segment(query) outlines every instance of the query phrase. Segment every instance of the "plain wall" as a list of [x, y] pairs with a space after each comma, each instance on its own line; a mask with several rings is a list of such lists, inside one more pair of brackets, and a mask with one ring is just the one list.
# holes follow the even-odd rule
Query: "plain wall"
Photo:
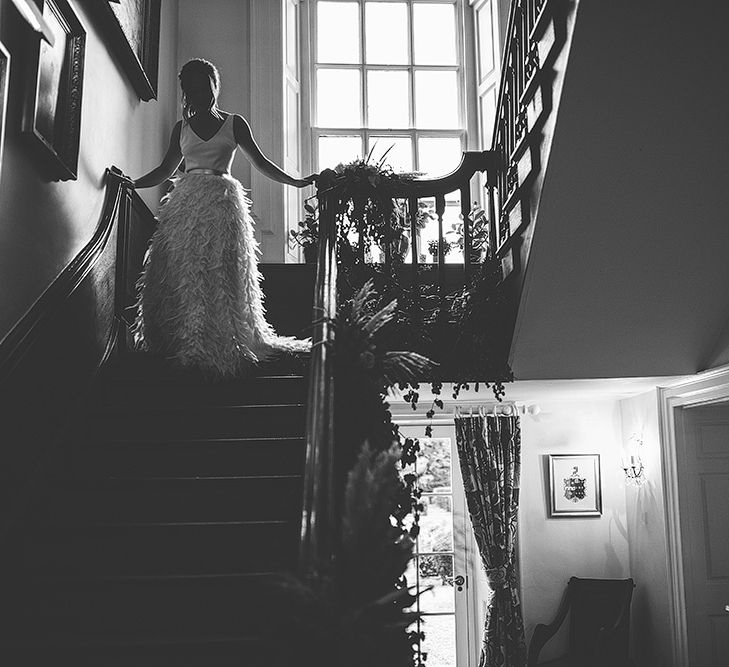
[[668, 573], [666, 523], [659, 428], [657, 392], [654, 390], [620, 401], [624, 442], [628, 442], [633, 433], [643, 440], [640, 454], [645, 466], [646, 482], [641, 486], [626, 486], [630, 564], [630, 571], [636, 582], [632, 607], [632, 632], [631, 643], [637, 664], [646, 667], [672, 664], [672, 638], [669, 594], [670, 582]]
[[[164, 153], [176, 114], [174, 59], [177, 49], [177, 0], [165, 0], [162, 4], [158, 101], [141, 102], [120, 66], [108, 51], [103, 37], [87, 14], [85, 3], [75, 2], [74, 6], [87, 33], [82, 101], [80, 144], [77, 181], [47, 181], [37, 158], [20, 132], [22, 105], [27, 82], [24, 71], [29, 50], [35, 47], [38, 39], [21, 19], [11, 0], [0, 0], [0, 38], [11, 53], [11, 64], [4, 153], [0, 181], [0, 340], [4, 337], [91, 238], [99, 221], [104, 197], [103, 175], [107, 166], [116, 165], [133, 177], [156, 165]], [[161, 191], [153, 189], [140, 192], [150, 206], [155, 207]]]
[[[629, 576], [629, 552], [624, 475], [620, 465], [620, 456], [622, 431], [620, 409], [617, 400], [595, 400], [550, 403], [548, 395], [538, 400], [541, 411], [536, 417], [526, 416], [522, 418], [522, 473], [519, 516], [520, 564], [523, 611], [527, 643], [537, 623], [548, 623], [553, 619], [570, 577], [603, 578], [625, 578]], [[600, 454], [601, 466], [603, 511], [600, 517], [574, 518], [548, 518], [548, 454], [572, 454], [576, 453]], [[543, 660], [566, 652], [567, 622], [558, 635], [549, 642], [541, 654]]]
[[725, 30], [729, 11], [728, 3], [665, 0], [614, 0], [607, 2], [586, 0], [579, 5], [527, 271], [527, 288], [520, 307], [520, 327], [512, 350], [514, 372], [519, 379], [675, 375], [689, 374], [728, 361], [726, 332], [729, 298], [729, 190], [729, 127], [726, 122], [729, 88], [724, 84], [727, 75]]

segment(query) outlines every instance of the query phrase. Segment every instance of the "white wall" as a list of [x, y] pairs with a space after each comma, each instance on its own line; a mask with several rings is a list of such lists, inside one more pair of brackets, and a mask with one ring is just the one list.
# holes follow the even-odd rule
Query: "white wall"
[[[619, 464], [622, 434], [620, 409], [617, 400], [592, 400], [549, 403], [549, 396], [538, 399], [542, 412], [535, 417], [522, 417], [522, 478], [520, 496], [520, 564], [523, 609], [527, 642], [531, 637], [536, 623], [549, 623], [553, 618], [570, 577], [603, 578], [624, 578], [629, 576], [629, 554], [624, 477]], [[547, 454], [598, 453], [601, 459], [603, 513], [601, 517], [577, 518], [548, 518]], [[553, 657], [566, 651], [566, 623], [562, 631], [545, 647], [541, 658]]]
[[626, 490], [630, 562], [630, 570], [636, 582], [632, 607], [632, 633], [631, 642], [634, 657], [639, 665], [670, 665], [672, 660], [669, 596], [669, 579], [667, 561], [667, 544], [658, 413], [658, 398], [655, 390], [621, 401], [620, 406], [622, 421], [622, 437], [626, 443], [633, 433], [642, 438], [641, 457], [645, 465], [646, 483], [640, 487], [628, 486]]

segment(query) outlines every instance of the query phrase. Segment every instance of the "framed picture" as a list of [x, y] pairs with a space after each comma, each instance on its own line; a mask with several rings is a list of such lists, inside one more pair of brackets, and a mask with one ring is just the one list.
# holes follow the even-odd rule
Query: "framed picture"
[[559, 454], [549, 456], [549, 517], [575, 517], [598, 516], [602, 514], [601, 480], [600, 473], [600, 456], [596, 454]]
[[90, 10], [97, 18], [110, 50], [115, 54], [138, 95], [143, 100], [147, 101], [157, 97], [161, 0], [86, 0]]
[[4, 46], [0, 41], [0, 178], [2, 173], [2, 161], [4, 149], [4, 137], [6, 110], [7, 105], [10, 59], [10, 55]]
[[76, 178], [78, 159], [86, 33], [68, 0], [41, 0], [43, 17], [53, 35], [53, 44], [39, 38], [34, 44], [28, 61], [29, 71], [26, 78], [27, 86], [22, 121], [22, 132], [27, 135], [49, 161], [52, 167], [52, 177], [67, 180]]

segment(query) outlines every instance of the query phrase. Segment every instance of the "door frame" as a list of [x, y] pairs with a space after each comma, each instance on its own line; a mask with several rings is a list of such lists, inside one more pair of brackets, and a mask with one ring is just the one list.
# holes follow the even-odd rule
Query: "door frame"
[[673, 651], [673, 666], [678, 667], [689, 664], [687, 628], [687, 615], [681, 529], [680, 525], [677, 450], [677, 440], [683, 436], [676, 428], [676, 410], [729, 400], [729, 364], [696, 375], [665, 387], [658, 387], [658, 412], [660, 429], [662, 472], [662, 481], [664, 489], [664, 505], [667, 542], [667, 561], [669, 580], [669, 602]]
[[[479, 627], [478, 588], [476, 584], [476, 574], [473, 570], [475, 565], [474, 550], [478, 548], [474, 541], [471, 530], [466, 530], [464, 536], [464, 553], [460, 556], [464, 560], [463, 567], [467, 577], [465, 611], [467, 626], [465, 630], [467, 644], [466, 651], [468, 662], [464, 667], [475, 667], [478, 663], [481, 645], [476, 640], [482, 635]], [[428, 419], [424, 414], [412, 412], [408, 413], [398, 405], [395, 409], [391, 406], [392, 419], [398, 426], [417, 427], [421, 429], [418, 437], [425, 438], [424, 429], [429, 424], [434, 427], [443, 426], [455, 429], [455, 421], [449, 406], [444, 409], [450, 412], [450, 416], [444, 416]], [[459, 463], [456, 457], [452, 462], [454, 472], [461, 480], [461, 475]], [[464, 522], [470, 522], [470, 518], [464, 497], [463, 502], [463, 518]], [[453, 447], [455, 453], [456, 449], [454, 430], [453, 437]], [[454, 558], [454, 576], [456, 571], [456, 558]]]

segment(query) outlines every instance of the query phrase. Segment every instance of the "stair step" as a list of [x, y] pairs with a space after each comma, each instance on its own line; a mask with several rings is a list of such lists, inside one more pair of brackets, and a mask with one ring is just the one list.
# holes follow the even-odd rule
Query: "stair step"
[[219, 384], [226, 385], [232, 382], [243, 381], [271, 376], [298, 376], [307, 374], [310, 354], [283, 354], [273, 359], [245, 369], [238, 378], [228, 379], [213, 378], [203, 375], [195, 368], [181, 368], [162, 358], [143, 352], [133, 352], [113, 360], [104, 367], [102, 378], [103, 383], [116, 382], [167, 383], [175, 385], [180, 384], [191, 386], [197, 385], [212, 388]]
[[255, 572], [277, 572], [293, 568], [296, 558], [300, 525], [298, 521], [272, 521], [268, 522], [225, 522], [118, 524], [78, 527], [70, 526], [55, 530], [30, 530], [24, 535], [15, 567], [28, 573], [74, 576], [221, 574]]
[[307, 390], [307, 380], [301, 375], [284, 375], [226, 381], [208, 385], [181, 381], [173, 382], [152, 378], [143, 378], [133, 377], [106, 382], [101, 391], [101, 404], [122, 407], [126, 406], [183, 407], [225, 406], [272, 404], [299, 404], [305, 402]]
[[279, 475], [275, 476], [233, 477], [116, 478], [81, 480], [58, 480], [51, 492], [56, 499], [47, 509], [45, 520], [49, 523], [64, 525], [72, 516], [75, 523], [171, 523], [175, 522], [296, 520], [300, 516], [303, 485], [301, 475]]
[[283, 475], [300, 474], [304, 469], [305, 441], [300, 437], [281, 438], [196, 440], [159, 442], [142, 440], [79, 446], [74, 454], [73, 470], [80, 476], [116, 477], [137, 477], [182, 476], [263, 475], [278, 474]]
[[16, 667], [44, 667], [69, 665], [75, 667], [242, 667], [270, 667], [270, 647], [263, 645], [258, 639], [247, 636], [199, 635], [192, 637], [165, 637], [155, 634], [151, 636], [120, 636], [118, 632], [105, 637], [86, 638], [76, 633], [41, 637], [35, 632], [31, 637], [0, 641], [0, 664]]
[[302, 437], [305, 425], [305, 405], [294, 405], [270, 405], [215, 407], [192, 409], [181, 408], [136, 410], [124, 408], [105, 408], [98, 411], [90, 419], [86, 437], [90, 442], [116, 442], [136, 439], [166, 441], [231, 438], [292, 437]]
[[8, 636], [31, 625], [42, 635], [52, 633], [66, 635], [74, 633], [88, 638], [109, 635], [122, 628], [125, 635], [144, 636], [155, 634], [181, 637], [211, 634], [259, 636], [263, 631], [266, 617], [261, 606], [274, 597], [274, 579], [270, 576], [223, 575], [214, 577], [166, 578], [45, 578], [25, 581], [3, 592], [13, 601], [12, 610], [3, 620], [2, 634]]

